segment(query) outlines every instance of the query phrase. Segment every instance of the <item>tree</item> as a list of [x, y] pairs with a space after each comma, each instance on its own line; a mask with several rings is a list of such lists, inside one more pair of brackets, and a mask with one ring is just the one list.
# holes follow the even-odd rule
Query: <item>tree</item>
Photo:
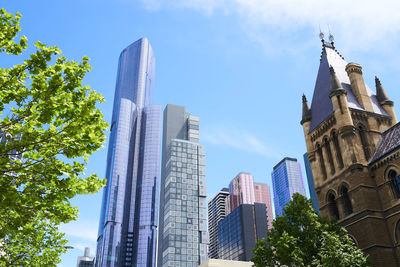
[[96, 108], [96, 104], [104, 101], [101, 95], [81, 83], [90, 68], [87, 57], [83, 57], [80, 63], [65, 58], [56, 46], [48, 46], [40, 42], [35, 43], [36, 51], [25, 60], [21, 59], [21, 54], [27, 47], [27, 38], [23, 36], [18, 38], [20, 14], [12, 15], [0, 9], [0, 53], [4, 57], [13, 57], [21, 62], [10, 68], [0, 68], [0, 252], [0, 266], [56, 266], [62, 253], [66, 251], [64, 234], [59, 232], [58, 226], [77, 218], [77, 208], [71, 205], [70, 199], [77, 195], [97, 192], [103, 186], [105, 181], [94, 174], [85, 177], [84, 170], [90, 154], [102, 147], [105, 140], [105, 132], [107, 125], [103, 119], [103, 114]]
[[344, 228], [321, 217], [314, 212], [310, 201], [300, 194], [296, 193], [284, 210], [285, 215], [276, 218], [273, 223], [273, 228], [267, 232], [266, 238], [258, 241], [254, 250], [255, 256], [252, 260], [257, 267], [272, 266], [323, 266], [334, 267], [339, 266], [344, 267], [349, 266], [369, 266], [367, 258], [362, 251], [358, 249]]

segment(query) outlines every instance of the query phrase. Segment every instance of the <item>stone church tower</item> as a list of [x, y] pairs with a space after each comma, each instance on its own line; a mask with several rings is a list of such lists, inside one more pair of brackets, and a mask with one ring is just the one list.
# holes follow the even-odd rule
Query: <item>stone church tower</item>
[[337, 220], [339, 224], [345, 227], [360, 249], [369, 254], [372, 266], [400, 266], [400, 125], [396, 120], [393, 105], [378, 78], [375, 78], [376, 94], [365, 84], [361, 65], [354, 63], [347, 63], [335, 48], [333, 41], [329, 43], [322, 40], [322, 53], [313, 96], [310, 108], [303, 94], [303, 103], [302, 120], [308, 155], [311, 165], [321, 216]]

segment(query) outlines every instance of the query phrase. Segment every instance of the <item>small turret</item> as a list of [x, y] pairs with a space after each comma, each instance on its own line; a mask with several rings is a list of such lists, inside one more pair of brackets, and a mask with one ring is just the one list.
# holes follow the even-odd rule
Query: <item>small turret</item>
[[311, 120], [311, 109], [310, 109], [305, 95], [303, 93], [302, 100], [303, 105], [302, 110], [302, 119], [300, 123], [302, 125], [306, 122]]
[[334, 68], [331, 65], [330, 67], [330, 73], [331, 91], [329, 97], [335, 96], [336, 95], [347, 94], [347, 91], [344, 89], [343, 88], [339, 80], [336, 75]]
[[376, 96], [379, 103], [391, 117], [392, 119], [392, 125], [396, 124], [398, 122], [397, 121], [393, 106], [395, 106], [394, 105], [393, 101], [390, 100], [383, 87], [378, 77], [375, 76], [376, 92]]
[[375, 76], [376, 94], [377, 98], [380, 104], [381, 103], [383, 102], [386, 103], [389, 101], [393, 103], [393, 102], [389, 100], [389, 98], [386, 93], [378, 77], [376, 76]]
[[350, 80], [351, 87], [352, 91], [356, 98], [359, 104], [363, 107], [365, 111], [372, 112], [374, 112], [371, 100], [367, 92], [366, 86], [363, 78], [362, 69], [361, 65], [352, 62], [347, 64], [345, 70], [347, 73]]

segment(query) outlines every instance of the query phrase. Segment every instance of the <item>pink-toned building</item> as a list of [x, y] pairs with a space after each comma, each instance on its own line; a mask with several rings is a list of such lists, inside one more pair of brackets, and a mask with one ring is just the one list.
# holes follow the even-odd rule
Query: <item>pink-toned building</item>
[[229, 183], [229, 197], [225, 198], [225, 205], [226, 213], [228, 214], [237, 208], [240, 204], [247, 204], [262, 203], [266, 205], [266, 211], [268, 223], [268, 229], [272, 229], [273, 216], [272, 205], [271, 200], [270, 189], [268, 185], [263, 183], [255, 183], [253, 177], [250, 173], [241, 172]]
[[230, 192], [229, 201], [229, 205], [228, 209], [229, 213], [235, 209], [242, 204], [254, 204], [255, 200], [254, 189], [253, 176], [249, 173], [240, 172], [229, 184], [229, 194]]
[[268, 229], [272, 229], [273, 216], [271, 199], [270, 188], [267, 184], [261, 183], [254, 183], [254, 188], [255, 202], [259, 203], [263, 203], [266, 205], [266, 209], [268, 225]]

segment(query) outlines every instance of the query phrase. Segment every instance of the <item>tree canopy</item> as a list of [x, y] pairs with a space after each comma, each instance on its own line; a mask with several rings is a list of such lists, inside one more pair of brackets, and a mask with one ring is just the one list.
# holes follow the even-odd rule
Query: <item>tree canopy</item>
[[25, 36], [18, 37], [20, 29], [19, 22], [21, 17], [19, 13], [12, 15], [0, 9], [0, 57], [15, 57], [15, 66], [8, 68], [0, 68], [0, 266], [56, 266], [61, 253], [65, 252], [66, 241], [58, 229], [59, 223], [65, 223], [77, 218], [78, 209], [70, 204], [70, 199], [77, 195], [97, 192], [104, 184], [104, 180], [98, 178], [96, 174], [85, 176], [84, 171], [89, 155], [103, 146], [105, 139], [105, 131], [107, 127], [102, 114], [95, 104], [105, 101], [103, 97], [86, 85], [82, 85], [82, 81], [90, 68], [87, 57], [83, 57], [81, 62], [66, 59], [56, 46], [48, 46], [40, 42], [35, 43], [36, 51], [30, 55], [22, 57], [27, 47], [27, 40]]
[[267, 237], [257, 242], [254, 252], [256, 256], [252, 260], [257, 267], [274, 266], [324, 266], [333, 267], [369, 266], [367, 258], [360, 249], [358, 249], [344, 228], [334, 223], [322, 218], [314, 212], [310, 201], [305, 197], [296, 193], [291, 201], [284, 209], [284, 216], [277, 217], [273, 223], [273, 228], [267, 232]]

